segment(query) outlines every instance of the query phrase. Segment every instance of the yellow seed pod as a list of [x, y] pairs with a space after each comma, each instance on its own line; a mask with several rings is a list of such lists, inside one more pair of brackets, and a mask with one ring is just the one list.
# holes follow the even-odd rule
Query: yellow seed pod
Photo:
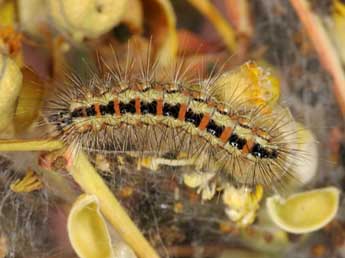
[[277, 76], [269, 70], [257, 65], [255, 62], [250, 61], [236, 69], [223, 75], [216, 81], [213, 89], [214, 93], [220, 100], [233, 103], [234, 99], [238, 103], [249, 102], [253, 105], [265, 105], [274, 106], [277, 102], [280, 96], [280, 84]]
[[298, 234], [306, 233], [318, 230], [330, 222], [335, 216], [337, 212], [339, 204], [339, 199], [340, 191], [334, 187], [329, 187], [325, 188], [317, 189], [292, 195], [285, 200], [278, 196], [269, 197], [266, 201], [267, 209], [269, 215], [273, 222], [280, 228], [288, 232]]
[[81, 2], [78, 0], [48, 0], [47, 2], [51, 18], [59, 30], [67, 33], [72, 36], [75, 40], [79, 41], [86, 37], [91, 38], [96, 38], [113, 28], [117, 24], [118, 24], [125, 10], [127, 2], [126, 0], [85, 0]]
[[106, 223], [99, 209], [99, 201], [95, 195], [91, 195], [83, 194], [75, 201], [69, 214], [67, 223], [68, 235], [73, 248], [80, 258], [115, 258], [112, 248], [110, 235], [107, 228]]
[[13, 134], [13, 118], [16, 107], [16, 102], [20, 91], [22, 86], [22, 75], [20, 70], [16, 63], [11, 59], [7, 56], [0, 53], [0, 93], [1, 91], [0, 100], [0, 132], [9, 136]]

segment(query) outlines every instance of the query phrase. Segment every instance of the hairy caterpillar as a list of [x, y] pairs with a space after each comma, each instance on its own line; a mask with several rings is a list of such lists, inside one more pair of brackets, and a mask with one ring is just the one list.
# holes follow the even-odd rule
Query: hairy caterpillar
[[[99, 75], [95, 74], [89, 81], [85, 82], [76, 76], [71, 76], [68, 87], [60, 88], [45, 105], [45, 117], [53, 130], [52, 135], [68, 144], [91, 151], [135, 153], [139, 157], [149, 156], [158, 158], [183, 156], [194, 164], [195, 170], [202, 172], [214, 172], [220, 179], [240, 185], [253, 186], [260, 184], [270, 188], [283, 183], [285, 178], [293, 176], [294, 164], [301, 157], [296, 145], [296, 134], [295, 123], [288, 110], [277, 105], [271, 106], [261, 101], [251, 92], [256, 90], [250, 83], [245, 85], [236, 79], [226, 81], [222, 79], [227, 73], [196, 82], [183, 80], [181, 65], [176, 67], [173, 77], [164, 74], [157, 65], [143, 64], [142, 60], [131, 59], [123, 69], [118, 64], [116, 68], [106, 66], [108, 70]], [[229, 94], [225, 101], [219, 96], [219, 88], [225, 88]], [[136, 71], [130, 68], [136, 63], [140, 63], [141, 71]]]

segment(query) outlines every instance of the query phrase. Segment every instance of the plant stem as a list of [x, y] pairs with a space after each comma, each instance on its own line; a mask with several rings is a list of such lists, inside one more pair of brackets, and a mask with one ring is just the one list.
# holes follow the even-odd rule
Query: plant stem
[[9, 151], [7, 152], [14, 151], [51, 151], [55, 150], [60, 149], [64, 146], [62, 142], [54, 140], [26, 140], [12, 139], [10, 140], [0, 140], [0, 151]]

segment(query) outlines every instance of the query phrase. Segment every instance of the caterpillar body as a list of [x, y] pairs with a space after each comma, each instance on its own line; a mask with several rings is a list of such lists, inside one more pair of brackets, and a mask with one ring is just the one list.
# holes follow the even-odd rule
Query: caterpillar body
[[[288, 110], [276, 105], [270, 107], [266, 104], [258, 104], [252, 96], [253, 86], [249, 84], [244, 86], [237, 80], [228, 80], [225, 84], [222, 79], [226, 74], [193, 83], [176, 79], [169, 81], [161, 79], [162, 75], [157, 72], [150, 72], [150, 75], [139, 73], [125, 71], [119, 69], [115, 72], [111, 70], [102, 76], [96, 75], [86, 83], [75, 76], [71, 80], [73, 85], [59, 89], [52, 99], [47, 102], [44, 115], [53, 129], [53, 136], [73, 145], [90, 151], [134, 153], [141, 157], [175, 157], [182, 156], [193, 161], [196, 170], [203, 172], [213, 171], [222, 179], [241, 185], [255, 186], [259, 184], [269, 187], [282, 183], [287, 176], [293, 176], [294, 163], [298, 157], [295, 135], [295, 123]], [[225, 101], [219, 96], [219, 88], [225, 88], [230, 94]]]

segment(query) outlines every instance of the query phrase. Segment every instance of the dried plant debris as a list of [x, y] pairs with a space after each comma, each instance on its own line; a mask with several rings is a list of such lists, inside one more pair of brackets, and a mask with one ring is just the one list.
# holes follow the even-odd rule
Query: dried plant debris
[[0, 161], [1, 172], [0, 175], [0, 194], [1, 198], [0, 207], [0, 217], [2, 218], [0, 221], [0, 230], [4, 245], [6, 245], [7, 255], [6, 257], [27, 257], [27, 253], [36, 257], [42, 257], [52, 252], [54, 248], [51, 244], [51, 236], [49, 235], [48, 212], [49, 208], [47, 192], [45, 191], [36, 191], [30, 194], [24, 193], [16, 193], [11, 191], [10, 187], [11, 183], [22, 177], [11, 167], [11, 161], [1, 156]]

